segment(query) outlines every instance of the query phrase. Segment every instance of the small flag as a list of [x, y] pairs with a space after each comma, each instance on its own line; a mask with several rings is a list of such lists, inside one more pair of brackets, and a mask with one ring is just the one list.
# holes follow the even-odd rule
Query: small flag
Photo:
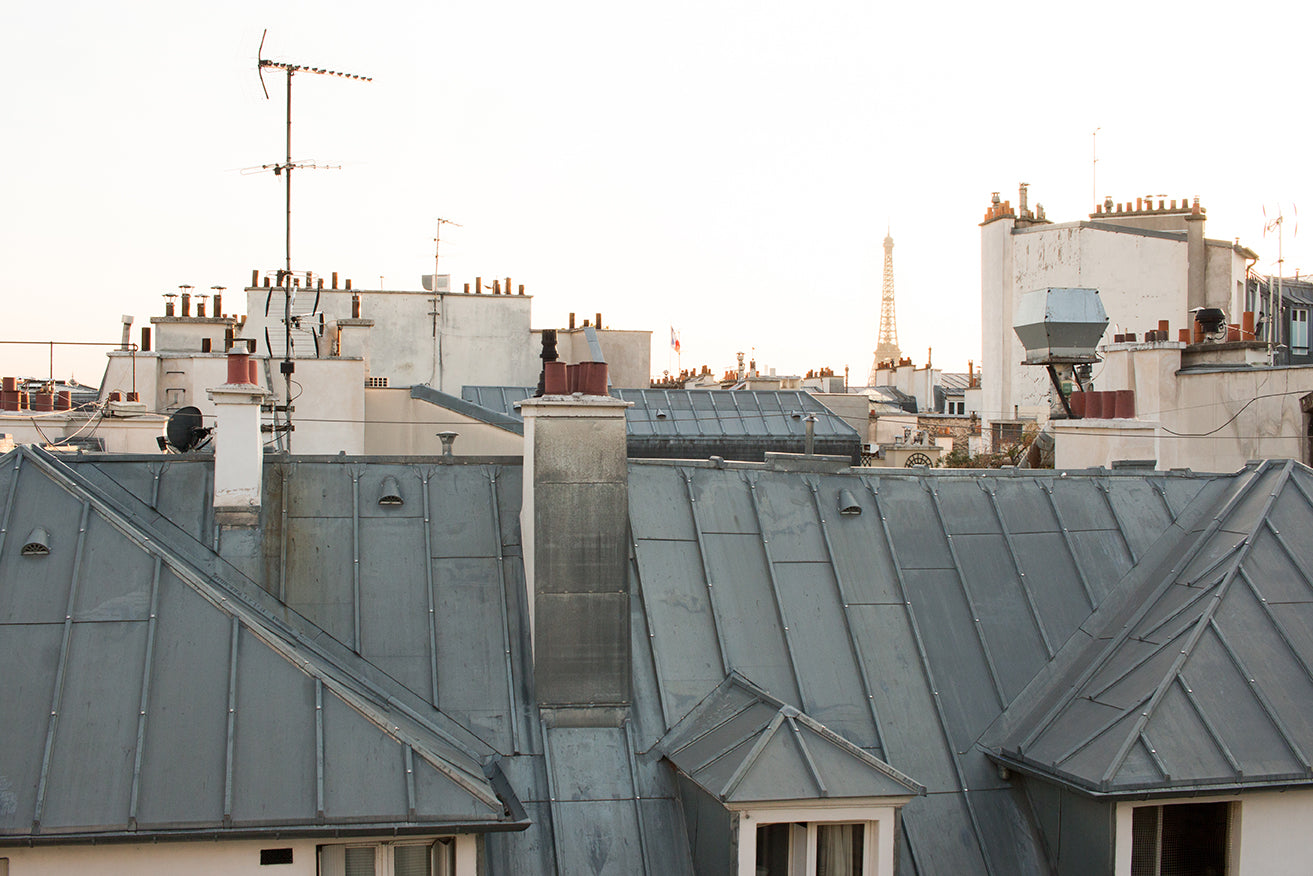
[[680, 352], [681, 346], [679, 334], [672, 326], [671, 329], [671, 338], [670, 342], [671, 346], [677, 353]]

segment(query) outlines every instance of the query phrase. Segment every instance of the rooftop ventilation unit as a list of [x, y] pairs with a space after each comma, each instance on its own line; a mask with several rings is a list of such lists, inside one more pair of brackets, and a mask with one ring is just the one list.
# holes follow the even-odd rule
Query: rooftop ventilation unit
[[1030, 292], [1020, 296], [1013, 328], [1026, 350], [1025, 364], [1072, 364], [1098, 362], [1096, 349], [1109, 321], [1096, 288], [1047, 288]]
[[1099, 361], [1097, 346], [1109, 322], [1097, 289], [1072, 287], [1068, 288], [1047, 288], [1025, 293], [1018, 302], [1013, 328], [1026, 350], [1025, 364], [1046, 366], [1054, 388], [1050, 415], [1055, 418], [1075, 418], [1063, 386], [1065, 377], [1080, 386], [1079, 368], [1088, 371], [1088, 364]]

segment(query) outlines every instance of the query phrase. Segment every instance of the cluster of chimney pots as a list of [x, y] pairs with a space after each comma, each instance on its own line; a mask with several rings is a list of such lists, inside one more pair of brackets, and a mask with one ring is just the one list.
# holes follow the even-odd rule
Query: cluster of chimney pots
[[30, 410], [36, 412], [67, 411], [72, 409], [72, 392], [67, 390], [55, 391], [53, 384], [48, 383], [35, 391], [20, 390], [18, 378], [5, 377], [0, 379], [0, 410], [11, 411]]

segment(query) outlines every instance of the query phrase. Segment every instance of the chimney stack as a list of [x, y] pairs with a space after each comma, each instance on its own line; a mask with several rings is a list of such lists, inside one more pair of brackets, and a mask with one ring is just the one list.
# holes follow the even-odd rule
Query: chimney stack
[[227, 360], [228, 370], [226, 383], [207, 392], [216, 406], [217, 425], [215, 441], [214, 490], [213, 500], [216, 520], [220, 525], [250, 527], [258, 525], [261, 500], [263, 440], [261, 429], [261, 404], [268, 393], [250, 381], [249, 353], [230, 351]]
[[[1195, 197], [1191, 213], [1186, 216], [1187, 246], [1187, 311], [1192, 311], [1201, 307], [1207, 307], [1206, 245], [1204, 230], [1206, 217], [1200, 206], [1199, 199]], [[1192, 318], [1188, 312], [1185, 321], [1188, 326]]]
[[570, 721], [591, 726], [614, 726], [632, 701], [630, 625], [628, 590], [628, 507], [625, 402], [606, 396], [528, 398], [521, 403], [525, 442], [522, 528], [538, 706], [568, 712]]

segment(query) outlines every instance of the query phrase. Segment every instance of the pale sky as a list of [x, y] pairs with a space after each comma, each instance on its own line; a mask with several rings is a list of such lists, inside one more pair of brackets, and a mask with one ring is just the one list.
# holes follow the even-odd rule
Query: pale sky
[[[534, 327], [563, 326], [570, 310], [617, 328], [653, 330], [653, 372], [678, 367], [667, 346], [670, 325], [682, 332], [682, 367], [730, 368], [739, 349], [782, 374], [829, 366], [863, 384], [876, 345], [885, 228], [894, 235], [898, 332], [903, 354], [955, 371], [980, 358], [979, 226], [993, 190], [1015, 203], [1021, 180], [1054, 222], [1081, 220], [1093, 209], [1091, 133], [1098, 127], [1097, 198], [1200, 197], [1209, 214], [1208, 237], [1240, 240], [1260, 253], [1259, 271], [1276, 271], [1276, 235], [1264, 236], [1264, 209], [1286, 215], [1285, 274], [1313, 272], [1313, 225], [1295, 235], [1294, 211], [1305, 206], [1311, 223], [1308, 7], [1293, 3], [970, 3], [588, 2], [21, 3], [3, 2], [0, 109], [0, 339], [116, 341], [122, 313], [136, 315], [133, 337], [180, 284], [227, 287], [225, 310], [237, 308], [252, 271], [283, 264], [282, 182], [241, 170], [284, 159], [284, 77], [266, 72], [267, 102], [256, 74], [256, 48], [266, 27], [265, 57], [373, 76], [372, 84], [301, 74], [293, 79], [293, 158], [339, 166], [294, 176], [293, 268], [352, 278], [357, 287], [415, 289], [432, 268], [435, 219], [445, 217], [441, 269], [454, 283], [509, 276], [534, 296]], [[0, 374], [46, 375], [48, 351], [0, 344]], [[56, 350], [55, 376], [100, 381], [103, 353]]]

